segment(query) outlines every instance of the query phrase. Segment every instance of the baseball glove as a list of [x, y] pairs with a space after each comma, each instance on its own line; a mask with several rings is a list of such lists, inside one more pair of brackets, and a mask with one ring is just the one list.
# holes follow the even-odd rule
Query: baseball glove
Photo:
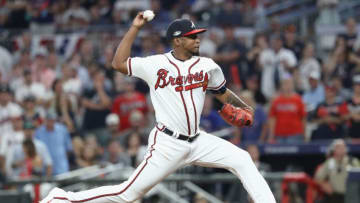
[[253, 122], [253, 114], [248, 110], [237, 107], [232, 106], [234, 105], [228, 104], [224, 104], [222, 108], [219, 112], [219, 113], [224, 120], [231, 125], [237, 126], [240, 127], [247, 126], [251, 126]]

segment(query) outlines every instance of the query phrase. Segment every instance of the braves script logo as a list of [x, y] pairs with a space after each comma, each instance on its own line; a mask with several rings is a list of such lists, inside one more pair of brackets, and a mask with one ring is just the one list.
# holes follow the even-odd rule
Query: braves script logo
[[[171, 76], [168, 77], [168, 71], [164, 69], [160, 69], [157, 73], [158, 77], [157, 81], [155, 85], [155, 90], [158, 88], [163, 88], [169, 85], [170, 84], [173, 86], [178, 86], [174, 88], [177, 92], [182, 91], [186, 91], [202, 87], [204, 92], [206, 90], [208, 83], [208, 74], [203, 72], [204, 71], [197, 72], [194, 74], [189, 74], [186, 76], [177, 76], [176, 78]], [[193, 82], [197, 82], [198, 83], [193, 83]]]

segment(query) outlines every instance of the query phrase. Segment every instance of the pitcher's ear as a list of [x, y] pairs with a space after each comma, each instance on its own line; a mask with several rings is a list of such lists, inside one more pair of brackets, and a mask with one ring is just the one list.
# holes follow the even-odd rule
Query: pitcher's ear
[[174, 38], [173, 41], [173, 45], [180, 45], [181, 41], [180, 38], [176, 37], [178, 38]]

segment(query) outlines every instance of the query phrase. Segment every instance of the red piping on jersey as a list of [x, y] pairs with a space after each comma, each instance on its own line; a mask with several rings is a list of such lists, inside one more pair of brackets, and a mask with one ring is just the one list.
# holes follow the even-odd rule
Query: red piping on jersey
[[[192, 134], [191, 133], [190, 124], [189, 117], [185, 101], [184, 102], [184, 98], [182, 92], [183, 91], [179, 91], [184, 107], [187, 120], [188, 130], [188, 135]], [[180, 70], [176, 64], [174, 63], [165, 55], [165, 56], [172, 65], [177, 69], [179, 76], [181, 76]]]
[[129, 58], [128, 61], [129, 75], [130, 76], [132, 76], [132, 72], [131, 63], [131, 58]]
[[[190, 91], [192, 103], [193, 104], [195, 119], [195, 129], [194, 134], [196, 134], [197, 130], [197, 116], [196, 107], [194, 103], [193, 96], [193, 89], [190, 90]], [[192, 64], [188, 69], [189, 76], [191, 74], [190, 71], [191, 73], [191, 68], [200, 61], [200, 58]]]
[[147, 157], [145, 163], [140, 170], [136, 175], [132, 181], [122, 190], [120, 192], [107, 194], [100, 195], [86, 199], [80, 200], [69, 200], [68, 198], [64, 197], [55, 197], [47, 203], [49, 203], [54, 199], [65, 200], [70, 201], [72, 203], [76, 203], [89, 201], [103, 197], [112, 196], [116, 196], [121, 194], [127, 190], [134, 182], [143, 170], [148, 163], [148, 161], [152, 156], [152, 152], [155, 150], [154, 147], [156, 143], [156, 139], [158, 131], [156, 131], [154, 137], [154, 142], [151, 146], [150, 153], [149, 157]]
[[158, 127], [158, 124], [155, 125], [156, 127], [159, 131], [163, 131], [165, 127], [164, 125], [161, 129]]
[[219, 86], [215, 87], [208, 87], [208, 89], [216, 90], [223, 86], [226, 82], [226, 80], [224, 80]]

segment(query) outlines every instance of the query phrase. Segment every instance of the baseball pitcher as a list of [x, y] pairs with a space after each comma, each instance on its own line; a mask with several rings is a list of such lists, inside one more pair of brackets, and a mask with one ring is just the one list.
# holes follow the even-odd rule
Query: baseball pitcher
[[118, 185], [100, 187], [80, 192], [67, 192], [55, 187], [41, 203], [69, 202], [76, 203], [80, 202], [93, 203], [132, 202], [140, 198], [154, 186], [170, 174], [179, 168], [189, 165], [224, 168], [229, 170], [239, 178], [255, 203], [275, 203], [275, 199], [266, 182], [257, 169], [247, 152], [229, 142], [199, 129], [200, 116], [202, 111], [206, 92], [211, 92], [223, 105], [219, 112], [223, 119], [232, 125], [240, 127], [251, 125], [253, 121], [253, 109], [236, 96], [233, 92], [225, 87], [226, 82], [221, 69], [212, 59], [199, 56], [199, 47], [200, 41], [198, 34], [203, 33], [207, 29], [198, 29], [192, 21], [185, 19], [177, 19], [168, 26], [166, 36], [172, 47], [171, 52], [145, 57], [130, 57], [132, 45], [139, 31], [147, 23], [141, 11], [133, 21], [132, 25], [121, 41], [115, 54], [112, 65], [115, 70], [132, 77], [142, 78], [149, 86], [151, 99], [154, 107], [157, 124], [149, 135], [148, 150], [142, 162], [128, 180]]

